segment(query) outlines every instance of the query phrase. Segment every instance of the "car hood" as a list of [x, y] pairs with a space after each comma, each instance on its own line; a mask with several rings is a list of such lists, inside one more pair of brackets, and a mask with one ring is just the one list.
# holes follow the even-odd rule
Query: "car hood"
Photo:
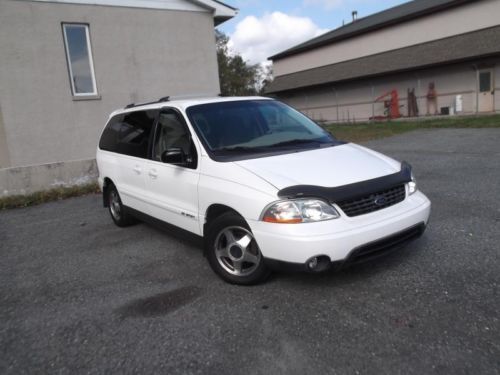
[[268, 157], [240, 161], [234, 162], [239, 166], [260, 177], [279, 189], [297, 185], [312, 185], [326, 187], [335, 187], [371, 179], [399, 172], [401, 164], [381, 154], [358, 145], [351, 143], [327, 148], [303, 151]]

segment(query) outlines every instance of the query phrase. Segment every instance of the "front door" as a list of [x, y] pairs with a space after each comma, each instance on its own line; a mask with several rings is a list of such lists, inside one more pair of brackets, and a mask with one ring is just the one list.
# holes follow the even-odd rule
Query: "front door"
[[479, 88], [478, 95], [478, 112], [492, 112], [494, 109], [494, 95], [493, 74], [493, 70], [490, 69], [486, 70], [480, 70], [478, 73], [478, 84]]
[[[182, 115], [176, 109], [162, 109], [158, 117], [153, 144], [152, 159], [147, 162], [145, 173], [149, 207], [149, 214], [158, 219], [194, 233], [200, 234], [200, 227], [198, 221], [198, 192], [199, 172], [197, 168], [197, 151], [186, 123]], [[177, 158], [169, 159], [167, 153], [177, 152]], [[182, 163], [179, 159], [179, 152], [182, 152]]]

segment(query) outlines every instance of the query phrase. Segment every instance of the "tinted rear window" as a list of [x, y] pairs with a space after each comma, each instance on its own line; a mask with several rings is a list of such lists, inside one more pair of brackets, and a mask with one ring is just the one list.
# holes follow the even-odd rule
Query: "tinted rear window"
[[118, 144], [117, 144], [122, 120], [124, 115], [117, 115], [111, 118], [102, 134], [99, 144], [99, 148], [103, 150], [114, 152], [118, 152]]
[[136, 157], [144, 158], [148, 158], [149, 142], [151, 133], [158, 110], [150, 110], [148, 111], [136, 111], [124, 114], [114, 116], [108, 123], [101, 137], [99, 144], [99, 148], [103, 150], [119, 153]]

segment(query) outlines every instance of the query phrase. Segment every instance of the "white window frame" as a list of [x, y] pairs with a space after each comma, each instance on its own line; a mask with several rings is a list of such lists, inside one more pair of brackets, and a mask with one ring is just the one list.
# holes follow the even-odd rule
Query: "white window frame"
[[[91, 96], [93, 97], [98, 96], [94, 67], [93, 57], [90, 39], [89, 24], [81, 23], [67, 23], [63, 22], [62, 25], [64, 42], [68, 69], [72, 93], [74, 97], [87, 97]], [[68, 45], [66, 30], [67, 26], [75, 27], [76, 26], [85, 28], [86, 39], [87, 43], [87, 49], [89, 60], [90, 71], [92, 80], [93, 88], [93, 92], [79, 93], [76, 92], [74, 84], [74, 78]]]

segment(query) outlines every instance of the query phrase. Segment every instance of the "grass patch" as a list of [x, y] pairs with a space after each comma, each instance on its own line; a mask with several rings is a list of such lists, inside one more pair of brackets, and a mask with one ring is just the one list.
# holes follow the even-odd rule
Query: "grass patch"
[[100, 191], [97, 183], [86, 184], [86, 185], [66, 187], [60, 187], [44, 191], [41, 191], [26, 195], [14, 195], [0, 198], [0, 210], [25, 207], [31, 206], [51, 201], [53, 201], [90, 194], [97, 193]]
[[411, 120], [404, 121], [369, 122], [342, 124], [330, 124], [324, 125], [324, 128], [329, 131], [337, 138], [345, 141], [354, 142], [360, 142], [392, 136], [419, 129], [440, 128], [496, 128], [500, 127], [500, 115], [490, 115], [486, 116], [454, 117]]

